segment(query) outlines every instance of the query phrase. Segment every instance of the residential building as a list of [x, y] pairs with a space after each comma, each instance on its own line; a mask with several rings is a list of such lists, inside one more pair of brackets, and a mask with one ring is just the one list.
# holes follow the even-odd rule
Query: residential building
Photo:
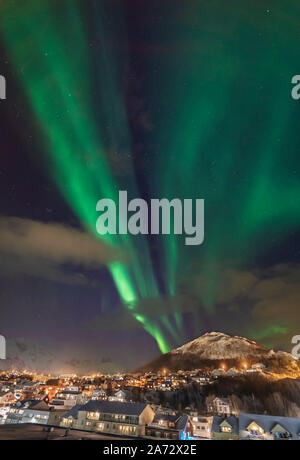
[[279, 439], [292, 440], [300, 440], [300, 418], [284, 417], [271, 416], [267, 415], [247, 414], [240, 414], [239, 419], [239, 435], [240, 439], [258, 440], [256, 439], [265, 440], [275, 440]]
[[214, 399], [210, 400], [208, 400], [207, 407], [207, 412], [210, 414], [221, 416], [225, 415], [229, 416], [232, 412], [230, 403], [228, 399], [226, 398], [215, 397]]
[[10, 406], [1, 406], [0, 409], [0, 425], [4, 424], [8, 413], [10, 409]]
[[154, 418], [152, 422], [145, 428], [145, 436], [149, 438], [164, 439], [180, 440], [187, 439], [193, 439], [193, 427], [190, 418], [187, 414], [182, 416], [164, 413], [157, 413]]
[[62, 418], [66, 411], [64, 410], [54, 410], [43, 400], [23, 400], [25, 401], [20, 401], [10, 408], [6, 414], [3, 418], [3, 422], [6, 424], [32, 423], [39, 424], [45, 424], [53, 426], [59, 426]]
[[110, 401], [117, 401], [124, 402], [126, 399], [126, 395], [124, 391], [120, 390], [118, 391], [111, 396], [109, 398]]
[[14, 406], [12, 406], [7, 414], [5, 424], [26, 423], [36, 423], [47, 424], [49, 416], [49, 406], [46, 402], [39, 400], [25, 400], [17, 402]]
[[26, 380], [23, 380], [18, 383], [14, 388], [14, 394], [18, 396], [18, 394], [22, 396], [22, 399], [34, 399], [34, 396], [37, 394], [40, 383], [38, 382], [34, 382]]
[[234, 367], [232, 368], [230, 368], [226, 373], [227, 376], [229, 377], [233, 377], [237, 376], [242, 375], [242, 372], [238, 369]]
[[211, 433], [213, 417], [211, 416], [206, 417], [201, 415], [194, 411], [191, 411], [189, 415], [190, 415], [191, 422], [193, 426], [193, 434], [195, 438], [211, 438]]
[[213, 418], [211, 430], [211, 437], [215, 440], [239, 440], [239, 418], [235, 417], [214, 416]]
[[103, 400], [107, 399], [107, 395], [105, 391], [101, 389], [99, 390], [97, 390], [93, 391], [91, 398], [93, 400]]
[[15, 397], [13, 392], [11, 391], [0, 391], [0, 406], [6, 406], [13, 403], [15, 401]]
[[131, 403], [115, 401], [93, 401], [93, 400], [83, 405], [78, 405], [74, 407], [68, 412], [64, 416], [61, 423], [61, 426], [90, 431], [95, 431], [119, 435], [136, 436], [140, 436], [145, 434], [145, 426], [151, 423], [154, 417], [154, 412], [148, 404], [138, 403]]
[[52, 400], [51, 402], [51, 406], [55, 409], [63, 409], [61, 408], [68, 410], [72, 408], [74, 406], [79, 404], [83, 404], [88, 401], [88, 397], [86, 394], [79, 391], [65, 390], [58, 392]]
[[226, 374], [224, 369], [220, 368], [221, 369], [215, 369], [211, 372], [211, 376], [210, 376], [212, 380], [215, 380], [222, 376], [224, 376]]
[[266, 365], [265, 365], [261, 363], [258, 363], [254, 364], [250, 367], [254, 369], [258, 369], [262, 370], [266, 369]]

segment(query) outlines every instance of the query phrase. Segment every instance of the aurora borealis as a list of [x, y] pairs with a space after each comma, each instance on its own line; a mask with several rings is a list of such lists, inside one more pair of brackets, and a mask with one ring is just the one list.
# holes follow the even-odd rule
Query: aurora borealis
[[[187, 247], [177, 235], [140, 236], [112, 235], [101, 240], [117, 256], [97, 270], [83, 269], [85, 278], [93, 280], [91, 299], [92, 311], [83, 313], [78, 305], [73, 308], [92, 324], [92, 334], [105, 336], [110, 346], [109, 331], [121, 331], [122, 340], [128, 336], [132, 354], [139, 346], [149, 348], [149, 357], [177, 346], [211, 329], [248, 336], [268, 346], [281, 346], [288, 349], [292, 336], [297, 332], [297, 313], [299, 270], [299, 213], [300, 205], [299, 154], [300, 138], [298, 127], [300, 104], [291, 98], [291, 77], [300, 73], [298, 61], [299, 50], [298, 23], [300, 7], [294, 0], [285, 8], [280, 1], [168, 1], [164, 2], [126, 1], [29, 0], [25, 2], [2, 0], [0, 6], [1, 74], [7, 75], [8, 98], [0, 107], [6, 134], [1, 156], [3, 160], [1, 193], [3, 198], [11, 184], [22, 183], [35, 192], [17, 193], [18, 207], [9, 198], [1, 205], [0, 214], [46, 222], [56, 222], [86, 231], [96, 238], [96, 203], [103, 198], [117, 199], [119, 190], [127, 190], [131, 198], [205, 198], [205, 243], [198, 247]], [[23, 161], [33, 179], [27, 183], [26, 171], [15, 178], [15, 158], [24, 154]], [[47, 285], [57, 305], [69, 294]], [[6, 311], [1, 318], [8, 335], [16, 334]], [[17, 308], [17, 298], [12, 300], [4, 289], [1, 304]], [[60, 304], [55, 314], [67, 322], [70, 316]], [[49, 185], [52, 194], [38, 193], [41, 182]], [[84, 291], [85, 302], [90, 302], [86, 285]], [[84, 338], [89, 336], [89, 326], [85, 326]], [[27, 207], [27, 193], [32, 197]], [[135, 359], [125, 363], [134, 366]], [[67, 271], [76, 269], [64, 266]], [[41, 209], [51, 209], [45, 214]]]

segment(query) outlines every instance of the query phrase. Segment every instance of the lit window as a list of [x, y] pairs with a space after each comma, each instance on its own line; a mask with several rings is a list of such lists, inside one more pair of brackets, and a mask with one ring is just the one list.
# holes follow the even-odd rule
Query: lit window
[[224, 433], [231, 433], [232, 431], [231, 427], [223, 426], [225, 427], [221, 427], [221, 431]]
[[97, 412], [88, 412], [87, 414], [87, 418], [90, 420], [99, 420], [100, 414]]

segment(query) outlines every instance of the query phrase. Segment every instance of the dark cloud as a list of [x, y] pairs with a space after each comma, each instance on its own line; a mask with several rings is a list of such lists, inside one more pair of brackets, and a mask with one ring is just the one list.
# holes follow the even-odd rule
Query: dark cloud
[[[260, 341], [262, 345], [271, 347], [275, 346], [290, 350], [291, 338], [299, 333], [300, 315], [300, 265], [287, 263], [276, 265], [262, 269], [256, 268], [249, 270], [221, 267], [213, 270], [214, 278], [217, 282], [213, 295], [213, 307], [210, 312], [213, 324], [218, 324], [219, 318], [222, 318], [222, 326], [230, 331], [236, 328], [238, 333]], [[204, 291], [206, 294], [209, 283], [209, 270], [203, 275], [194, 275], [188, 285], [190, 291], [201, 302]]]
[[[125, 331], [143, 328], [142, 324], [135, 319], [135, 314], [143, 316], [150, 323], [162, 324], [163, 316], [172, 319], [177, 312], [183, 317], [190, 316], [194, 317], [195, 334], [199, 336], [208, 328], [245, 336], [258, 341], [264, 346], [284, 348], [289, 352], [292, 336], [300, 333], [299, 325], [300, 321], [300, 265], [294, 264], [284, 264], [272, 266], [266, 269], [241, 270], [232, 268], [224, 268], [218, 272], [218, 289], [215, 293], [213, 309], [206, 309], [201, 299], [201, 295], [206, 281], [199, 275], [193, 277], [188, 284], [189, 293], [179, 294], [175, 296], [143, 299], [128, 308], [124, 308], [117, 311], [112, 322], [112, 313], [101, 314], [89, 323], [92, 328], [101, 331]], [[183, 340], [178, 335], [178, 341]], [[182, 286], [183, 291], [186, 286]]]
[[300, 333], [300, 264], [280, 264], [263, 271], [260, 279], [249, 294], [254, 303], [252, 314], [255, 321], [259, 326], [260, 332], [257, 334], [272, 342], [290, 344], [292, 336]]
[[55, 223], [45, 223], [24, 219], [9, 217], [0, 217], [0, 274], [8, 276], [18, 276], [23, 274], [69, 284], [86, 284], [86, 278], [81, 274], [68, 274], [63, 268], [63, 264], [69, 264], [79, 266], [86, 269], [95, 269], [116, 259], [119, 254], [96, 238], [86, 232], [67, 226]]

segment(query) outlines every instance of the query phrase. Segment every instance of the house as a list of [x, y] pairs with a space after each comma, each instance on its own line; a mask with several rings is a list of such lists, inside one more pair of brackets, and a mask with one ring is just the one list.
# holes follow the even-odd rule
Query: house
[[15, 397], [13, 392], [11, 391], [0, 391], [0, 406], [5, 406], [11, 404], [15, 401]]
[[126, 399], [126, 395], [124, 391], [120, 390], [118, 391], [111, 396], [109, 398], [110, 401], [117, 401], [124, 402]]
[[0, 384], [0, 392], [4, 392], [13, 391], [14, 387], [14, 385], [10, 382], [5, 382], [1, 381]]
[[211, 416], [206, 417], [198, 414], [197, 412], [191, 410], [190, 415], [191, 422], [193, 426], [193, 434], [195, 438], [211, 438], [213, 417]]
[[16, 396], [19, 395], [24, 399], [29, 400], [33, 400], [35, 395], [37, 394], [40, 384], [39, 382], [34, 382], [27, 380], [21, 380], [14, 388], [14, 393]]
[[240, 375], [242, 375], [242, 374], [237, 368], [233, 367], [234, 368], [230, 368], [226, 373], [226, 374], [228, 377], [232, 377]]
[[149, 438], [163, 439], [180, 440], [189, 439], [193, 439], [193, 426], [191, 422], [190, 418], [187, 414], [182, 416], [163, 413], [157, 413], [154, 418], [152, 422], [145, 428], [145, 436]]
[[8, 424], [30, 423], [41, 424], [45, 424], [53, 426], [59, 426], [60, 423], [63, 416], [66, 412], [65, 410], [54, 410], [44, 401], [46, 400], [26, 400], [20, 401], [10, 408], [5, 416], [3, 423]]
[[267, 369], [265, 365], [261, 363], [255, 363], [257, 364], [253, 364], [250, 368], [246, 370], [246, 373], [252, 373], [250, 374], [256, 373], [260, 373], [267, 370], [265, 369]]
[[271, 416], [267, 415], [247, 414], [240, 414], [239, 419], [239, 435], [240, 439], [259, 440], [275, 440], [279, 439], [292, 440], [300, 440], [300, 418], [284, 417]]
[[72, 408], [73, 406], [87, 402], [88, 398], [86, 394], [79, 391], [65, 390], [58, 392], [52, 400], [51, 405], [54, 409], [64, 409], [68, 410]]
[[67, 386], [64, 388], [66, 391], [77, 392], [79, 391], [79, 387], [77, 386]]
[[37, 400], [25, 400], [17, 402], [14, 406], [13, 405], [10, 409], [5, 420], [5, 424], [26, 423], [32, 423], [47, 424], [49, 416], [49, 405], [45, 401]]
[[145, 435], [145, 426], [151, 423], [154, 417], [154, 412], [148, 404], [142, 403], [131, 403], [115, 401], [93, 401], [93, 400], [83, 405], [77, 405], [64, 415], [61, 424], [61, 426], [83, 430], [107, 433], [118, 435], [137, 436]]
[[239, 440], [239, 421], [237, 417], [214, 416], [213, 418], [211, 432], [212, 430], [212, 438], [215, 440]]
[[96, 390], [94, 391], [93, 392], [91, 398], [93, 400], [102, 400], [107, 399], [107, 396], [105, 391], [103, 390]]
[[209, 377], [204, 374], [200, 373], [202, 374], [195, 375], [191, 377], [191, 380], [198, 383], [202, 385], [205, 385], [209, 383], [210, 379]]
[[209, 400], [207, 404], [207, 412], [210, 414], [221, 416], [225, 415], [229, 416], [232, 412], [230, 403], [229, 399], [225, 398], [216, 397], [212, 400]]
[[221, 368], [219, 369], [215, 369], [212, 371], [210, 376], [212, 380], [218, 379], [217, 378], [225, 375], [225, 370]]
[[9, 413], [10, 407], [8, 406], [1, 406], [0, 409], [0, 425], [4, 424], [7, 416], [8, 411]]
[[265, 365], [261, 363], [257, 363], [255, 364], [254, 364], [250, 367], [253, 369], [263, 370], [266, 369], [266, 365]]

